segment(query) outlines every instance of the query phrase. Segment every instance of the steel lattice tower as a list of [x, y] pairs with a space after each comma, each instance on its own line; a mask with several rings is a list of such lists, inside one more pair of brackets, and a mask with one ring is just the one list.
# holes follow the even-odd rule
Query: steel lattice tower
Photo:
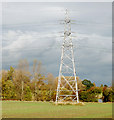
[[76, 73], [74, 59], [73, 46], [71, 32], [72, 34], [71, 29], [71, 21], [69, 16], [68, 15], [68, 11], [66, 10], [65, 18], [64, 23], [64, 38], [62, 46], [61, 61], [59, 73], [58, 82], [56, 98], [56, 102], [73, 101], [77, 101], [77, 103], [79, 103], [78, 92], [77, 81], [76, 77]]

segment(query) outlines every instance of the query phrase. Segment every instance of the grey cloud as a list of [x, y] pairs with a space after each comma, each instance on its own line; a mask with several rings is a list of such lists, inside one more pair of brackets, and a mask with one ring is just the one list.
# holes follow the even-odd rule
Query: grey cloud
[[68, 8], [72, 19], [76, 20], [77, 25], [72, 23], [72, 30], [77, 32], [73, 35], [78, 37], [73, 39], [74, 47], [74, 52], [76, 65], [77, 75], [82, 79], [86, 78], [91, 80], [99, 85], [100, 83], [111, 85], [112, 73], [112, 53], [111, 48], [112, 50], [111, 29], [111, 3], [26, 3], [28, 4], [22, 3], [9, 3], [7, 4], [5, 3], [3, 11], [3, 21], [4, 19], [3, 26], [3, 68], [9, 69], [10, 64], [16, 66], [19, 60], [24, 58], [28, 59], [31, 68], [32, 67], [32, 63], [35, 58], [42, 62], [47, 72], [52, 72], [56, 76], [58, 76], [59, 67], [60, 63], [61, 49], [60, 45], [62, 45], [62, 38], [58, 36], [62, 34], [57, 32], [64, 30], [64, 25], [60, 24], [58, 20], [64, 19], [64, 8]]

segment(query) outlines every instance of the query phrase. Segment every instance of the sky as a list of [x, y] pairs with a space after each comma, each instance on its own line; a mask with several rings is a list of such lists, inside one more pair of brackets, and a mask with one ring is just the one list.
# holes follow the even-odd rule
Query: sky
[[77, 36], [73, 39], [75, 62], [76, 72], [80, 79], [88, 79], [94, 82], [98, 85], [102, 84], [106, 84], [110, 86], [112, 81], [112, 3], [107, 2], [98, 3], [100, 2], [91, 3], [93, 2], [83, 3], [70, 2], [68, 3], [63, 2], [61, 3], [46, 3], [30, 2], [26, 3], [22, 2], [10, 2], [12, 3], [7, 2], [2, 4], [2, 45], [2, 65], [3, 69], [9, 69], [10, 65], [16, 67], [20, 59], [27, 59], [29, 63], [31, 70], [32, 68], [34, 58], [42, 62], [43, 66], [47, 73], [52, 73], [56, 77], [59, 73], [60, 62], [61, 52], [61, 47], [63, 38], [59, 37], [63, 35], [64, 27], [63, 23], [62, 25], [60, 20], [64, 20], [65, 16], [65, 9], [68, 8], [70, 18], [76, 21], [71, 26], [73, 32], [73, 36]]

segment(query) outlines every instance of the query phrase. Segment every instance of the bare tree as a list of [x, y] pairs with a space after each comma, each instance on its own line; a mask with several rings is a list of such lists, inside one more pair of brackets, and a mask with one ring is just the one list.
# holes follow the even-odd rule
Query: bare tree
[[21, 99], [22, 100], [23, 100], [24, 86], [24, 84], [28, 84], [30, 81], [31, 73], [30, 75], [29, 69], [29, 65], [27, 60], [25, 58], [24, 60], [20, 60], [16, 70], [15, 71], [13, 76], [13, 80], [16, 86], [17, 90], [19, 90], [20, 95]]

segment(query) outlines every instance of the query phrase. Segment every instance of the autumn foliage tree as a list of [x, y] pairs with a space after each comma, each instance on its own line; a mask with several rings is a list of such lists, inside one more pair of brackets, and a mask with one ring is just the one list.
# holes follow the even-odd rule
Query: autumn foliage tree
[[[52, 73], [45, 74], [44, 69], [41, 62], [40, 62], [36, 60], [33, 61], [33, 68], [31, 73], [29, 70], [29, 65], [27, 60], [25, 59], [20, 61], [17, 67], [15, 68], [11, 66], [9, 70], [2, 70], [0, 74], [0, 80], [1, 78], [0, 84], [1, 82], [0, 87], [2, 90], [1, 96], [3, 100], [14, 100], [33, 101], [55, 101], [56, 95], [57, 86], [58, 82], [58, 77], [54, 77]], [[106, 102], [111, 102], [113, 101], [114, 91], [112, 88], [113, 87], [109, 87], [106, 85], [98, 87], [93, 83], [89, 80], [86, 79], [82, 80], [77, 77], [78, 88], [79, 96], [80, 101], [91, 102], [97, 102], [100, 95], [100, 97], [102, 96], [103, 101]], [[74, 94], [70, 91], [68, 91], [70, 87], [67, 83], [65, 87], [66, 88], [60, 88], [64, 90], [62, 94]], [[66, 82], [63, 78], [62, 79], [61, 77], [63, 85]], [[66, 76], [66, 78], [69, 78], [71, 76]], [[73, 76], [71, 79], [75, 79]]]

